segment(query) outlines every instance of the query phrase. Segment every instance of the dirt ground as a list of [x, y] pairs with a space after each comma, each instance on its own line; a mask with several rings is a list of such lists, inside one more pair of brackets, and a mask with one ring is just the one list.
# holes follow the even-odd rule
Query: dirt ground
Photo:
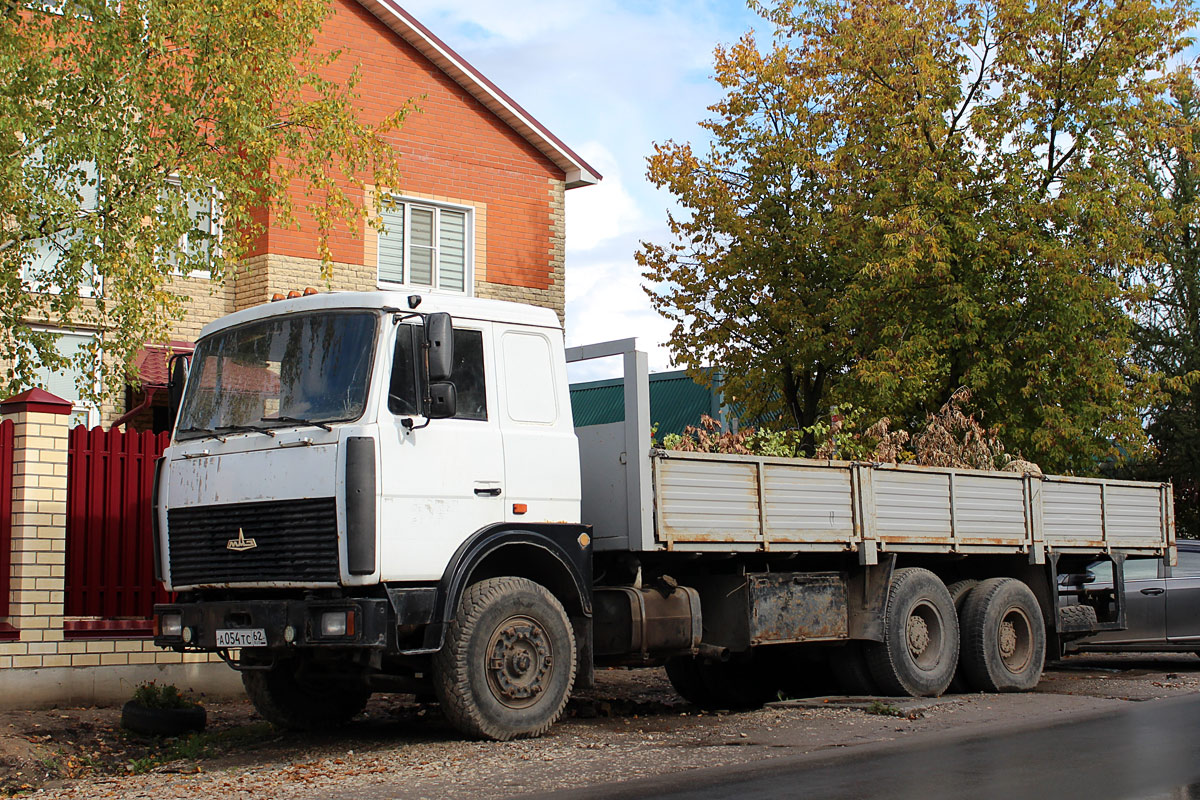
[[701, 713], [675, 695], [661, 670], [606, 670], [599, 673], [596, 688], [571, 700], [567, 717], [542, 739], [505, 743], [462, 741], [441, 717], [436, 706], [419, 705], [406, 696], [375, 697], [362, 716], [340, 731], [317, 735], [283, 734], [262, 721], [247, 702], [207, 703], [207, 731], [180, 739], [153, 740], [136, 737], [119, 728], [120, 708], [72, 708], [0, 713], [0, 794], [72, 798], [190, 798], [210, 796], [256, 798], [510, 796], [766, 758], [807, 753], [964, 729], [974, 732], [1102, 713], [1139, 701], [1200, 691], [1200, 659], [1191, 654], [1075, 656], [1049, 667], [1036, 693], [1024, 695], [951, 695], [935, 701], [870, 700], [848, 704], [836, 697], [785, 701], [748, 713]]

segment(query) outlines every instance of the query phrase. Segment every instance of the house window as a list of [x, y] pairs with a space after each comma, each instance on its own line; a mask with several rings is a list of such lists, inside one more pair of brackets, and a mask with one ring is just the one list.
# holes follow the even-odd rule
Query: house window
[[[24, 263], [23, 274], [24, 281], [30, 291], [57, 294], [62, 288], [54, 281], [54, 271], [67, 252], [74, 248], [86, 247], [85, 233], [73, 227], [65, 227], [48, 235], [30, 241], [28, 254]], [[100, 195], [100, 180], [95, 162], [79, 162], [70, 169], [67, 175], [58, 182], [58, 190], [67, 197], [74, 197], [79, 204], [75, 216], [81, 220], [98, 212]], [[87, 261], [82, 264], [83, 276], [78, 289], [81, 296], [90, 297], [95, 295], [96, 283], [92, 262]], [[40, 149], [32, 156], [28, 165], [32, 169], [44, 168]]]
[[381, 219], [386, 229], [378, 235], [378, 276], [380, 283], [426, 288], [448, 292], [469, 294], [471, 285], [471, 254], [473, 250], [473, 236], [471, 208], [453, 207], [396, 199], [390, 208], [383, 209]]
[[[190, 227], [189, 232], [180, 237], [177, 249], [166, 256], [175, 274], [205, 278], [210, 277], [213, 254], [219, 243], [221, 233], [219, 196], [214, 187], [204, 186], [188, 193], [185, 200]], [[179, 178], [170, 178], [166, 191], [178, 194], [182, 189]], [[185, 273], [180, 264], [180, 255], [190, 268]]]
[[[35, 383], [51, 393], [72, 402], [71, 426], [84, 424], [90, 428], [99, 424], [99, 412], [94, 402], [82, 398], [81, 386], [94, 385], [98, 382], [98, 363], [87, 369], [80, 369], [77, 363], [69, 363], [61, 371], [52, 372], [48, 367], [38, 367], [35, 371]], [[93, 346], [97, 336], [91, 333], [58, 331], [57, 348], [60, 355], [73, 361], [80, 352]]]

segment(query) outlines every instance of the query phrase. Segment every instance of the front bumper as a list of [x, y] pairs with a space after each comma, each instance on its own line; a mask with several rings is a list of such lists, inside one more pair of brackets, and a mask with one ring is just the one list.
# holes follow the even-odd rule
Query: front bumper
[[[216, 652], [227, 648], [217, 644], [217, 631], [264, 632], [266, 648], [330, 647], [385, 648], [387, 644], [390, 605], [387, 599], [363, 599], [214, 601], [155, 605], [154, 610], [156, 636], [154, 641], [158, 647]], [[346, 612], [348, 621], [345, 634], [336, 636], [322, 635], [321, 618], [327, 612]], [[179, 614], [183, 623], [179, 635], [163, 635], [162, 616]]]

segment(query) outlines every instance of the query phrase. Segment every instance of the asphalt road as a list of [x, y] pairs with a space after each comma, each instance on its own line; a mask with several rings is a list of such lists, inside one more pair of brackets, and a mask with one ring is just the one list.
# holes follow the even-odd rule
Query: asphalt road
[[1200, 799], [1200, 695], [1140, 703], [1128, 710], [1038, 729], [966, 736], [961, 731], [918, 742], [856, 748], [836, 757], [782, 757], [726, 768], [698, 769], [655, 778], [554, 793], [559, 798], [728, 798], [738, 799], [802, 797], [806, 800], [855, 800], [873, 798], [926, 800], [1052, 798], [1056, 800], [1168, 800]]

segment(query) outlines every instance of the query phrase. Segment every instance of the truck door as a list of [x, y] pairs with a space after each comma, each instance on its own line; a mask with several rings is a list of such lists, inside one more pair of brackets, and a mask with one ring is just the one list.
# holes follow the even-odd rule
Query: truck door
[[[490, 359], [492, 326], [483, 322], [455, 319], [453, 380], [457, 393], [457, 415], [453, 418], [428, 421], [419, 414], [418, 365], [420, 326], [397, 324], [386, 404], [380, 415], [381, 463], [380, 556], [381, 580], [427, 580], [440, 578], [453, 553], [466, 538], [483, 527], [503, 521], [505, 500], [503, 446], [495, 401], [497, 390]], [[411, 429], [404, 425], [406, 418], [414, 423]]]
[[504, 507], [506, 519], [513, 522], [579, 522], [580, 490], [578, 442], [574, 432], [560, 331], [496, 324], [496, 361], [499, 367], [498, 394], [504, 450], [507, 501]]

